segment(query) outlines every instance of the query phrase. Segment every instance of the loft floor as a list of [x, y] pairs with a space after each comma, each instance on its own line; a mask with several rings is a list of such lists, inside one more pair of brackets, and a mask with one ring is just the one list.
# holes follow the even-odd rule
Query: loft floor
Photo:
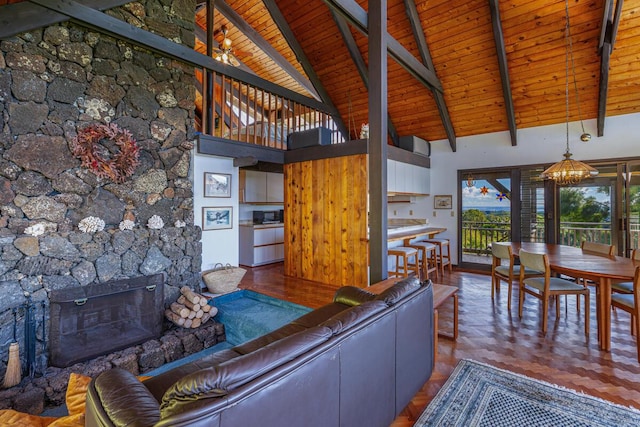
[[[438, 282], [459, 287], [459, 337], [455, 342], [445, 338], [439, 339], [439, 349], [433, 376], [393, 424], [393, 427], [410, 427], [438, 391], [461, 359], [469, 358], [562, 386], [623, 405], [640, 409], [640, 364], [637, 360], [635, 339], [630, 334], [629, 315], [619, 310], [612, 314], [612, 351], [608, 353], [598, 349], [595, 312], [595, 291], [592, 287], [591, 332], [589, 338], [584, 335], [583, 312], [576, 313], [575, 298], [570, 297], [566, 306], [562, 298], [560, 321], [555, 322], [555, 307], [550, 309], [549, 329], [546, 336], [541, 335], [538, 300], [530, 297], [525, 300], [523, 318], [519, 320], [517, 312], [518, 291], [514, 288], [511, 313], [507, 309], [507, 293], [504, 285], [495, 302], [491, 303], [489, 275], [455, 271]], [[330, 301], [337, 287], [284, 277], [282, 263], [248, 270], [239, 287], [249, 289], [316, 309]], [[439, 326], [448, 332], [452, 325], [452, 303], [444, 303], [439, 310]]]

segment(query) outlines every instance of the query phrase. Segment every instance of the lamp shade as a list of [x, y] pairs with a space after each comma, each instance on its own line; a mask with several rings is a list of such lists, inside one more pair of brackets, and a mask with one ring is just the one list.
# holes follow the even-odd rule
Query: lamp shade
[[598, 170], [580, 161], [571, 159], [572, 154], [568, 151], [564, 155], [565, 159], [553, 165], [541, 173], [540, 177], [544, 179], [553, 179], [559, 185], [574, 185], [579, 183], [585, 178], [594, 177], [598, 175]]

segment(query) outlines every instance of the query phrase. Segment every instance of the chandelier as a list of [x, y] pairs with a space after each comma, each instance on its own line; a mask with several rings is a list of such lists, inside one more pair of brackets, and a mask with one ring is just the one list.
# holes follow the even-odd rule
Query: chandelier
[[583, 132], [580, 139], [584, 142], [588, 142], [591, 138], [591, 135], [585, 132], [581, 117], [579, 97], [576, 80], [575, 67], [573, 54], [569, 20], [568, 0], [565, 0], [565, 12], [566, 16], [565, 33], [565, 43], [566, 47], [565, 54], [565, 90], [566, 112], [566, 151], [563, 160], [554, 164], [539, 175], [544, 179], [552, 179], [559, 185], [575, 185], [586, 178], [598, 176], [598, 170], [580, 161], [571, 159], [572, 154], [569, 148], [569, 60], [571, 60], [574, 90], [575, 94], [579, 117]]

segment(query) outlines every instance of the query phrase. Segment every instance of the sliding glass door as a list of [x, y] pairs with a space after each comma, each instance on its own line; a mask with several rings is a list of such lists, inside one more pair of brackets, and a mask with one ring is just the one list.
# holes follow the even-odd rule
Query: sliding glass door
[[612, 219], [615, 219], [615, 211], [612, 210], [612, 206], [616, 206], [616, 190], [617, 174], [616, 165], [603, 165], [598, 167], [599, 175], [592, 179], [587, 179], [576, 185], [559, 187], [559, 211], [560, 215], [559, 232], [557, 243], [565, 245], [579, 247], [582, 241], [597, 242], [607, 244], [617, 244], [619, 235], [616, 227], [612, 227]]
[[640, 160], [595, 164], [600, 173], [597, 177], [585, 180], [576, 185], [558, 186], [552, 181], [545, 181], [540, 178], [543, 167], [517, 167], [498, 170], [459, 170], [459, 197], [460, 201], [458, 263], [462, 268], [487, 269], [491, 263], [491, 242], [503, 241], [546, 242], [579, 247], [584, 240], [615, 245], [619, 255], [630, 256], [632, 250], [640, 247]]
[[496, 172], [471, 172], [461, 175], [460, 185], [461, 203], [461, 223], [460, 228], [461, 258], [459, 258], [463, 264], [491, 264], [491, 242], [496, 241], [510, 241], [512, 237], [512, 197], [512, 177], [510, 171]]
[[639, 243], [640, 239], [640, 161], [628, 162], [622, 167], [619, 180], [623, 203], [620, 209], [621, 220], [619, 221], [622, 246], [620, 253], [621, 255], [630, 256], [632, 250], [640, 247]]

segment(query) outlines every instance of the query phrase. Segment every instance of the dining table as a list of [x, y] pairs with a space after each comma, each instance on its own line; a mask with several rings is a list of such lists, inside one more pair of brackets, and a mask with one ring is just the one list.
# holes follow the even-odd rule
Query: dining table
[[616, 281], [633, 281], [636, 267], [640, 266], [640, 261], [618, 256], [611, 256], [581, 249], [582, 248], [563, 245], [533, 242], [509, 242], [513, 252], [517, 256], [521, 248], [529, 252], [547, 254], [550, 268], [553, 272], [575, 278], [590, 280], [597, 286], [596, 311], [598, 330], [598, 340], [600, 348], [605, 351], [610, 351], [611, 333], [611, 282]]

